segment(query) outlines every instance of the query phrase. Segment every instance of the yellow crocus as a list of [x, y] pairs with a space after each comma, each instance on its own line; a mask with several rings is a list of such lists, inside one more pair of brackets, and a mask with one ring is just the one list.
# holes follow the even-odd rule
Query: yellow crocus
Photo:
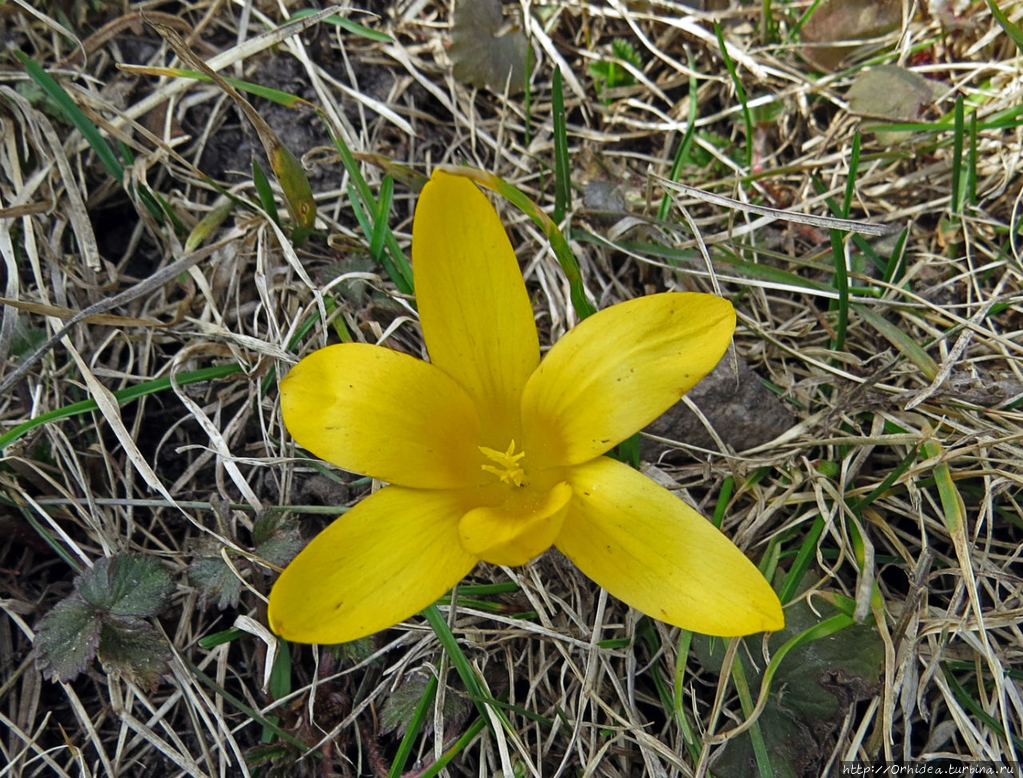
[[616, 304], [580, 322], [542, 358], [532, 308], [516, 257], [496, 212], [479, 189], [466, 178], [437, 171], [422, 191], [414, 217], [412, 251], [418, 307], [430, 362], [375, 345], [348, 343], [321, 348], [300, 361], [281, 383], [281, 404], [286, 428], [302, 447], [339, 467], [390, 483], [330, 524], [284, 569], [268, 600], [270, 625], [283, 638], [306, 643], [342, 643], [388, 628], [436, 601], [480, 562], [521, 566], [554, 545], [590, 578], [629, 605], [665, 622], [712, 635], [733, 636], [780, 629], [785, 624], [778, 597], [754, 565], [715, 527], [690, 506], [647, 477], [604, 454], [664, 412], [720, 361], [736, 326], [732, 304], [716, 296], [692, 293], [662, 293]]

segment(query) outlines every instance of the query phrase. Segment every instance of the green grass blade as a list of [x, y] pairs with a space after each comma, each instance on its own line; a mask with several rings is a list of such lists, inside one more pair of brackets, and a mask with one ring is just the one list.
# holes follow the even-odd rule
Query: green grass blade
[[186, 665], [193, 676], [224, 699], [228, 703], [257, 723], [271, 730], [277, 737], [301, 751], [317, 758], [322, 758], [322, 754], [316, 751], [310, 751], [308, 745], [294, 737], [272, 720], [247, 704], [218, 684], [196, 665], [185, 656], [179, 654], [179, 658]]
[[[381, 264], [385, 271], [401, 292], [405, 294], [412, 294], [414, 287], [411, 264], [398, 245], [392, 231], [387, 227], [384, 240], [387, 251], [382, 251], [372, 258]], [[351, 199], [353, 206], [358, 201], [366, 213], [378, 213], [378, 204], [362, 174], [360, 167], [347, 145], [341, 137], [332, 133], [332, 138], [357, 196]], [[366, 240], [372, 243], [374, 229], [363, 227]]]
[[385, 175], [381, 182], [376, 210], [374, 214], [372, 232], [370, 238], [370, 255], [374, 257], [382, 255], [386, 237], [390, 232], [388, 219], [393, 201], [394, 183], [392, 176]]
[[[93, 400], [85, 400], [40, 415], [11, 429], [0, 437], [0, 453], [12, 443], [31, 431], [50, 422], [71, 417], [98, 410], [98, 404]], [[182, 386], [227, 377], [243, 371], [241, 364], [233, 363], [226, 365], [205, 368], [180, 374], [175, 377], [178, 384]], [[161, 378], [112, 392], [120, 404], [144, 396], [171, 389], [170, 378]]]
[[814, 0], [791, 28], [788, 37], [789, 43], [794, 42], [802, 26], [804, 26], [822, 2], [822, 0]]
[[439, 773], [459, 754], [465, 749], [474, 738], [478, 736], [486, 724], [483, 719], [477, 719], [469, 729], [448, 749], [444, 752], [438, 760], [421, 774], [420, 778], [432, 778]]
[[816, 559], [816, 551], [818, 542], [823, 532], [825, 525], [823, 517], [818, 515], [802, 544], [793, 563], [784, 580], [779, 594], [779, 598], [783, 605], [788, 603], [796, 594], [806, 572]]
[[969, 137], [970, 146], [967, 173], [967, 202], [975, 206], [977, 203], [977, 180], [978, 146], [977, 125], [978, 123], [977, 112], [975, 109], [971, 114]]
[[905, 272], [905, 248], [909, 233], [908, 229], [903, 229], [897, 238], [895, 246], [892, 251], [883, 270], [883, 280], [888, 283], [897, 283], [903, 276]]
[[[269, 681], [269, 689], [271, 697], [275, 700], [283, 699], [291, 693], [292, 686], [291, 678], [292, 674], [291, 655], [289, 644], [284, 640], [277, 638], [278, 650], [271, 671]], [[262, 743], [271, 743], [275, 737], [277, 728], [264, 725], [261, 736]], [[280, 724], [280, 718], [276, 716], [268, 716], [267, 719], [275, 725]]]
[[894, 469], [889, 472], [885, 477], [869, 494], [851, 506], [851, 510], [858, 515], [866, 508], [886, 492], [908, 469], [919, 456], [919, 448], [913, 448]]
[[[758, 721], [754, 721], [748, 730], [757, 765], [757, 773], [760, 778], [774, 778], [774, 773], [766, 743]], [[731, 667], [731, 677], [737, 692], [744, 715], [749, 719], [753, 714], [755, 706], [741, 661], [734, 661]]]
[[849, 289], [848, 272], [845, 259], [845, 248], [842, 234], [834, 230], [830, 230], [830, 240], [835, 270], [834, 283], [838, 298], [832, 301], [832, 310], [837, 310], [838, 316], [835, 326], [835, 337], [831, 343], [831, 348], [836, 351], [843, 351], [845, 346], [846, 332], [848, 324], [849, 298]]
[[673, 707], [674, 718], [680, 730], [690, 757], [694, 763], [699, 761], [702, 750], [702, 743], [699, 735], [690, 722], [685, 712], [684, 702], [685, 698], [685, 670], [692, 642], [693, 635], [691, 631], [682, 629], [679, 639], [679, 644], [675, 666], [673, 695], [674, 709]]
[[489, 725], [490, 720], [487, 709], [488, 703], [492, 698], [487, 694], [478, 677], [462, 651], [442, 614], [435, 605], [430, 605], [421, 612], [433, 629], [440, 643], [460, 677], [469, 695], [473, 700], [483, 720]]
[[956, 97], [954, 113], [954, 127], [951, 194], [950, 206], [953, 213], [962, 215], [964, 204], [964, 172], [962, 162], [965, 135], [964, 124], [964, 105], [962, 95]]
[[280, 220], [272, 188], [267, 177], [256, 159], [254, 157], [252, 161], [253, 173], [253, 182], [261, 205], [274, 223], [281, 227]]
[[871, 325], [899, 351], [919, 368], [928, 381], [933, 381], [937, 374], [939, 368], [937, 363], [926, 352], [919, 343], [894, 324], [890, 322], [882, 316], [864, 305], [854, 304], [853, 308], [857, 314]]
[[748, 173], [752, 165], [754, 130], [754, 125], [746, 93], [733, 62], [727, 51], [726, 44], [720, 24], [715, 19], [714, 28], [722, 58], [730, 76], [742, 109], [746, 133], [745, 156], [745, 168]]
[[571, 190], [570, 173], [571, 169], [568, 153], [567, 133], [561, 71], [559, 66], [554, 72], [552, 84], [552, 103], [555, 161], [555, 202], [553, 219], [556, 224], [562, 224], [567, 210], [571, 208]]
[[1019, 27], [1011, 22], [1003, 11], [999, 7], [995, 0], [986, 0], [988, 6], [993, 16], [1006, 33], [1013, 41], [1022, 54], [1023, 52], [1023, 30]]
[[861, 147], [861, 135], [859, 131], [855, 131], [853, 138], [849, 166], [842, 208], [839, 217], [848, 220], [855, 191]]
[[431, 676], [410, 720], [388, 773], [388, 778], [398, 778], [402, 775], [416, 739], [428, 714], [436, 694], [438, 683], [436, 676]]
[[110, 145], [66, 91], [40, 66], [18, 49], [12, 51], [22, 63], [28, 74], [58, 106], [67, 118], [81, 133], [109, 173], [120, 184], [124, 184], [124, 168], [116, 157]]
[[[389, 35], [358, 24], [336, 14], [325, 17], [322, 21], [336, 26], [346, 31], [372, 41], [387, 43], [393, 43], [393, 39]], [[318, 13], [318, 9], [302, 9], [291, 14], [288, 21], [294, 21]]]
[[721, 529], [725, 512], [734, 490], [735, 480], [733, 476], [727, 476], [723, 481], [720, 493], [718, 497], [713, 515], [711, 520], [715, 527]]
[[[698, 80], [691, 50], [686, 46], [688, 63], [690, 68], [689, 85], [689, 111], [686, 130], [676, 152], [668, 177], [672, 181], [678, 181], [684, 162], [688, 158], [693, 139], [695, 134], [698, 111]], [[657, 216], [658, 221], [666, 221], [670, 210], [671, 200], [667, 191], [662, 197]]]

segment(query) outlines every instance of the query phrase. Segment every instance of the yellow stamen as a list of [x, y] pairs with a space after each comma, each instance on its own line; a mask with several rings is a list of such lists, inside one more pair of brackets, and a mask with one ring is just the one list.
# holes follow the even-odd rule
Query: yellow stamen
[[525, 452], [515, 453], [515, 441], [511, 440], [507, 451], [503, 452], [484, 446], [478, 446], [479, 450], [489, 459], [498, 465], [481, 465], [481, 469], [499, 477], [502, 482], [522, 486], [523, 479], [525, 474], [523, 469], [518, 462], [525, 457]]

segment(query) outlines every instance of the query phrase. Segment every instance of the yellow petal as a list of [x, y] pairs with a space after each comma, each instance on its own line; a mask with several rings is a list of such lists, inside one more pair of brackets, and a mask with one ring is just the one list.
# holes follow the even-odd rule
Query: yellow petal
[[543, 456], [536, 466], [576, 465], [604, 453], [654, 420], [711, 370], [725, 352], [734, 330], [735, 318], [731, 304], [717, 296], [694, 293], [667, 293], [640, 298], [615, 305], [582, 321], [555, 344], [526, 385], [522, 401], [522, 421], [525, 438], [524, 447], [533, 456]]
[[570, 470], [569, 480], [574, 493], [556, 546], [595, 582], [626, 603], [655, 618], [697, 632], [726, 637], [783, 629], [784, 617], [778, 597], [756, 567], [725, 536], [695, 510], [645, 476], [619, 462], [603, 457]]
[[479, 423], [472, 401], [449, 376], [431, 364], [386, 348], [350, 342], [321, 349], [301, 360], [281, 383], [281, 404], [285, 424], [296, 441], [312, 453], [345, 469], [404, 486], [420, 488], [459, 488], [479, 481], [478, 449]]
[[522, 565], [550, 548], [561, 529], [572, 490], [568, 483], [561, 482], [548, 491], [520, 489], [508, 490], [513, 497], [504, 504], [494, 507], [479, 507], [468, 512], [459, 522], [459, 537], [464, 550], [488, 563], [512, 566]]
[[496, 212], [476, 185], [462, 177], [436, 172], [423, 189], [415, 213], [412, 245], [413, 267], [417, 300], [423, 331], [431, 361], [455, 379], [477, 403], [484, 426], [485, 440], [489, 445], [502, 445], [516, 435], [521, 389], [540, 360], [538, 338], [529, 297], [512, 247]]
[[320, 533], [285, 569], [270, 593], [268, 616], [272, 630], [284, 638], [295, 642], [329, 644], [350, 641], [387, 628], [407, 618], [439, 598], [471, 570], [477, 560], [462, 549], [458, 541], [458, 520], [470, 506], [465, 492], [423, 491], [390, 486], [367, 498]]

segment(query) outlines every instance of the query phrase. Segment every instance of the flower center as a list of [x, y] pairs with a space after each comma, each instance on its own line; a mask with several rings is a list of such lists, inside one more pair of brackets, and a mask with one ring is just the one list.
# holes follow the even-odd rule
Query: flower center
[[520, 462], [525, 456], [525, 452], [515, 453], [515, 441], [512, 439], [505, 453], [485, 446], [478, 446], [480, 452], [495, 464], [484, 464], [480, 466], [482, 470], [499, 477], [502, 482], [522, 487], [525, 474]]

